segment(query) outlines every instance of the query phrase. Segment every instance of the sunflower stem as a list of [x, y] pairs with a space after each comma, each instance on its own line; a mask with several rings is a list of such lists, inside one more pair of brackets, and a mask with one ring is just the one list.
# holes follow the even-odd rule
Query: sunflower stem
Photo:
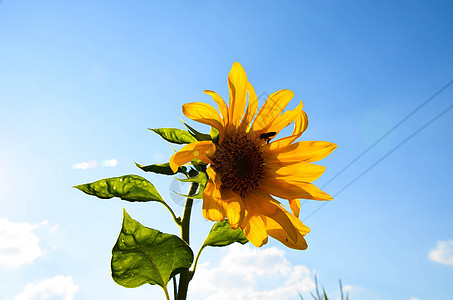
[[174, 275], [172, 279], [173, 283], [173, 299], [177, 300], [175, 299], [177, 299], [177, 288], [176, 275]]
[[[191, 213], [193, 202], [193, 198], [188, 197], [185, 205], [183, 217], [181, 223], [181, 237], [189, 246], [190, 242], [190, 221]], [[178, 295], [177, 300], [185, 300], [187, 297], [188, 286], [189, 282], [192, 277], [192, 272], [188, 269], [180, 273], [180, 278], [178, 290]], [[193, 181], [188, 195], [191, 196], [195, 195], [197, 190], [198, 190], [199, 184]]]

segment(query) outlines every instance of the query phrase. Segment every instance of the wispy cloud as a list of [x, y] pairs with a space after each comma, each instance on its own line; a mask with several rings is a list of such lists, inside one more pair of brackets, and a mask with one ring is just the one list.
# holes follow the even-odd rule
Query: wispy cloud
[[99, 163], [95, 160], [86, 161], [84, 162], [76, 163], [72, 165], [73, 169], [83, 169], [81, 170], [92, 169], [97, 168], [99, 165], [103, 167], [115, 167], [118, 165], [118, 161], [115, 159], [110, 159], [108, 160], [104, 160]]
[[39, 257], [43, 255], [43, 252], [40, 247], [40, 238], [33, 233], [33, 230], [42, 225], [47, 224], [47, 220], [37, 224], [33, 225], [26, 223], [18, 223], [12, 222], [5, 218], [0, 218], [0, 265], [11, 267], [15, 267], [32, 262]]
[[[233, 245], [228, 247], [228, 253], [221, 259], [219, 267], [210, 267], [209, 263], [200, 264], [197, 268], [195, 276], [190, 289], [191, 297], [195, 299], [219, 300], [224, 299], [292, 299], [298, 298], [298, 291], [309, 291], [314, 289], [315, 285], [312, 272], [305, 266], [301, 265], [294, 265], [286, 259], [284, 251], [274, 247], [262, 249], [251, 248], [248, 244], [244, 246], [238, 245]], [[259, 282], [270, 282], [269, 286], [277, 286], [274, 288], [259, 288]]]
[[73, 300], [76, 292], [78, 291], [79, 287], [73, 282], [73, 278], [70, 276], [65, 276], [59, 275], [54, 277], [40, 280], [33, 283], [27, 284], [22, 292], [16, 296], [13, 300], [42, 300], [51, 298], [56, 297], [60, 297], [57, 299], [68, 300]]
[[428, 256], [430, 260], [436, 262], [447, 265], [453, 265], [453, 240], [449, 240], [445, 241], [437, 241], [437, 245], [435, 249], [433, 249], [430, 251]]

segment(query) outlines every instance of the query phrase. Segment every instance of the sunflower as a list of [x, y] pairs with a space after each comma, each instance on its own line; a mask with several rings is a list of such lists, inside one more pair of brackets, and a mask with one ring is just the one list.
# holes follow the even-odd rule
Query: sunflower
[[[209, 178], [204, 191], [202, 212], [205, 218], [213, 221], [228, 220], [232, 229], [241, 228], [249, 241], [258, 248], [267, 243], [269, 235], [291, 248], [305, 250], [307, 246], [304, 236], [311, 230], [299, 220], [300, 199], [331, 200], [333, 198], [310, 183], [320, 177], [325, 168], [312, 163], [329, 155], [337, 146], [333, 143], [321, 141], [296, 141], [307, 128], [308, 120], [301, 101], [294, 110], [283, 111], [294, 95], [292, 91], [284, 89], [271, 94], [258, 112], [258, 98], [253, 87], [248, 81], [246, 73], [240, 64], [235, 61], [228, 76], [229, 98], [229, 107], [218, 94], [210, 90], [204, 91], [217, 103], [220, 113], [210, 105], [198, 102], [184, 104], [182, 110], [185, 116], [195, 121], [209, 125], [219, 131], [218, 141], [199, 141], [188, 144], [171, 157], [170, 166], [175, 172], [179, 166], [198, 159], [208, 164], [206, 172]], [[291, 135], [274, 141], [274, 137], [283, 129], [294, 122], [294, 129]], [[274, 197], [288, 200], [291, 212], [287, 210]]]

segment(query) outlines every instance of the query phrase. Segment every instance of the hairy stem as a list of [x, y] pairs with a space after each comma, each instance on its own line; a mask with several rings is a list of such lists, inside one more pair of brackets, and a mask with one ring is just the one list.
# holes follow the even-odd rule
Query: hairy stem
[[[190, 221], [191, 213], [193, 202], [193, 198], [188, 197], [186, 202], [183, 217], [181, 223], [181, 235], [183, 240], [189, 245], [190, 239], [189, 241], [190, 233]], [[187, 297], [188, 285], [190, 280], [192, 276], [192, 272], [190, 270], [186, 270], [180, 273], [180, 278], [178, 290], [178, 300], [185, 300]], [[199, 184], [193, 181], [188, 195], [191, 196], [195, 195], [198, 188]]]
[[172, 279], [173, 283], [173, 295], [175, 300], [177, 299], [177, 291], [176, 274], [175, 277], [174, 275]]

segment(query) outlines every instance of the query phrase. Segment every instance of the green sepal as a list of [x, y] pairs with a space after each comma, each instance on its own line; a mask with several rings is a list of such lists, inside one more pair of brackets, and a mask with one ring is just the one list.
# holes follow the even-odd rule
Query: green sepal
[[148, 283], [158, 285], [165, 289], [170, 279], [175, 275], [187, 269], [192, 265], [194, 256], [192, 250], [185, 242], [175, 235], [163, 233], [157, 230], [143, 226], [137, 221], [131, 218], [123, 208], [123, 221], [122, 228], [117, 241], [112, 250], [111, 268], [113, 280], [118, 284], [128, 288], [134, 288]]
[[187, 198], [198, 199], [203, 199], [203, 193], [204, 195], [205, 186], [201, 184], [200, 183], [197, 194], [191, 195], [186, 195], [174, 192], [179, 195]]
[[196, 158], [195, 159], [191, 161], [191, 165], [199, 172], [206, 172], [207, 166], [207, 164]]
[[146, 166], [141, 165], [135, 162], [136, 166], [146, 172], [151, 172], [159, 174], [169, 175], [173, 175], [177, 173], [180, 173], [187, 174], [188, 171], [186, 166], [180, 166], [176, 172], [173, 171], [170, 166], [170, 163], [159, 164], [155, 164]]
[[207, 182], [208, 178], [207, 174], [203, 172], [199, 172], [195, 177], [193, 177], [185, 179], [175, 178], [178, 180], [182, 182], [195, 182], [200, 184], [201, 185], [205, 186]]
[[187, 127], [189, 132], [196, 140], [201, 141], [205, 141], [212, 140], [210, 135], [208, 134], [204, 134], [196, 130], [192, 127], [183, 121], [183, 124]]
[[218, 143], [219, 137], [219, 131], [215, 128], [211, 126], [211, 130], [209, 134], [211, 138], [212, 141], [216, 144]]
[[126, 175], [124, 176], [104, 179], [89, 183], [75, 186], [75, 187], [87, 194], [95, 196], [102, 199], [108, 199], [114, 197], [118, 197], [123, 200], [134, 202], [144, 202], [153, 201], [164, 202], [163, 198], [160, 195], [154, 185], [142, 177], [135, 175]]
[[188, 198], [199, 199], [203, 199], [203, 195], [208, 178], [207, 174], [203, 172], [198, 172], [198, 173], [195, 177], [191, 177], [186, 179], [182, 179], [175, 177], [178, 180], [182, 182], [194, 182], [199, 184], [198, 191], [196, 194], [192, 195], [186, 195], [178, 193], [175, 194]]
[[219, 221], [215, 223], [207, 237], [202, 247], [209, 246], [216, 247], [220, 247], [227, 246], [233, 243], [237, 242], [241, 244], [247, 243], [248, 241], [244, 234], [240, 228], [234, 229], [231, 228], [227, 219], [223, 221]]
[[184, 130], [173, 128], [162, 128], [154, 129], [148, 128], [153, 131], [159, 135], [165, 140], [172, 143], [179, 144], [189, 144], [198, 140], [188, 132]]

